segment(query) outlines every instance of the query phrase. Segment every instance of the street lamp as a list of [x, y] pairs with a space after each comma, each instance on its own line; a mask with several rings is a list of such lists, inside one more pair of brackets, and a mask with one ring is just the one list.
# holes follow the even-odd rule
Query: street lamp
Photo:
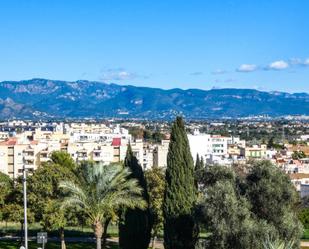
[[27, 168], [26, 170], [25, 160], [23, 160], [23, 192], [24, 210], [24, 243], [25, 243], [24, 245], [25, 249], [28, 249], [28, 232], [27, 215], [27, 183], [26, 185], [27, 177]]

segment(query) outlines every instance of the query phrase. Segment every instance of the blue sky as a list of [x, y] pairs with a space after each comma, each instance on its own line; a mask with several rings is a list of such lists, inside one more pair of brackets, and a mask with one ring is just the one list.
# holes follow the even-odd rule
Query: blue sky
[[309, 92], [309, 0], [223, 0], [219, 1], [201, 0], [46, 0], [3, 0], [0, 7], [0, 80], [17, 80], [35, 78], [70, 80], [84, 79], [135, 85], [168, 88], [194, 88], [209, 89], [214, 87], [253, 88], [264, 90], [276, 90], [292, 92]]

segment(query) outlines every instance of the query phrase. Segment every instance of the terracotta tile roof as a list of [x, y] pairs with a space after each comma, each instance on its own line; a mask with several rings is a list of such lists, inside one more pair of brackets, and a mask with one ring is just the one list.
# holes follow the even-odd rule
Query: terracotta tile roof
[[9, 138], [9, 139], [0, 143], [0, 145], [8, 146], [12, 146], [17, 144], [17, 138]]
[[294, 180], [299, 179], [305, 178], [309, 178], [309, 174], [307, 173], [295, 173], [293, 174], [289, 174], [290, 179]]

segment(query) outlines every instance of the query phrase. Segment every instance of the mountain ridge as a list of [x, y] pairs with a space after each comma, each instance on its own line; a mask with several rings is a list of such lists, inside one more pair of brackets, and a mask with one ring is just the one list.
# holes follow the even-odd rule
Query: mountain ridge
[[176, 115], [183, 115], [189, 118], [218, 118], [227, 117], [236, 118], [255, 115], [267, 115], [275, 117], [286, 115], [309, 115], [309, 94], [304, 92], [300, 93], [291, 93], [275, 91], [271, 92], [261, 91], [254, 89], [227, 88], [204, 90], [194, 88], [190, 89], [182, 89], [178, 88], [168, 89], [135, 86], [84, 80], [68, 81], [35, 78], [30, 80], [14, 81], [0, 81], [0, 119], [16, 118], [87, 118], [125, 117], [132, 118], [167, 119], [172, 118]]

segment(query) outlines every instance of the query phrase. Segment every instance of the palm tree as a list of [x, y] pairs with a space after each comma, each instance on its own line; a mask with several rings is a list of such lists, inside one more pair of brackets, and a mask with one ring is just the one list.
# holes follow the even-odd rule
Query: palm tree
[[67, 195], [63, 202], [62, 207], [80, 206], [87, 216], [91, 220], [96, 240], [96, 248], [101, 249], [101, 240], [104, 228], [103, 223], [111, 217], [111, 212], [116, 212], [123, 208], [145, 208], [146, 204], [142, 197], [142, 188], [138, 187], [138, 182], [134, 179], [128, 179], [128, 176], [132, 173], [126, 168], [124, 168], [120, 165], [110, 165], [106, 166], [102, 165], [94, 165], [90, 163], [81, 165], [76, 182], [66, 181], [60, 183], [60, 187], [67, 191]]

